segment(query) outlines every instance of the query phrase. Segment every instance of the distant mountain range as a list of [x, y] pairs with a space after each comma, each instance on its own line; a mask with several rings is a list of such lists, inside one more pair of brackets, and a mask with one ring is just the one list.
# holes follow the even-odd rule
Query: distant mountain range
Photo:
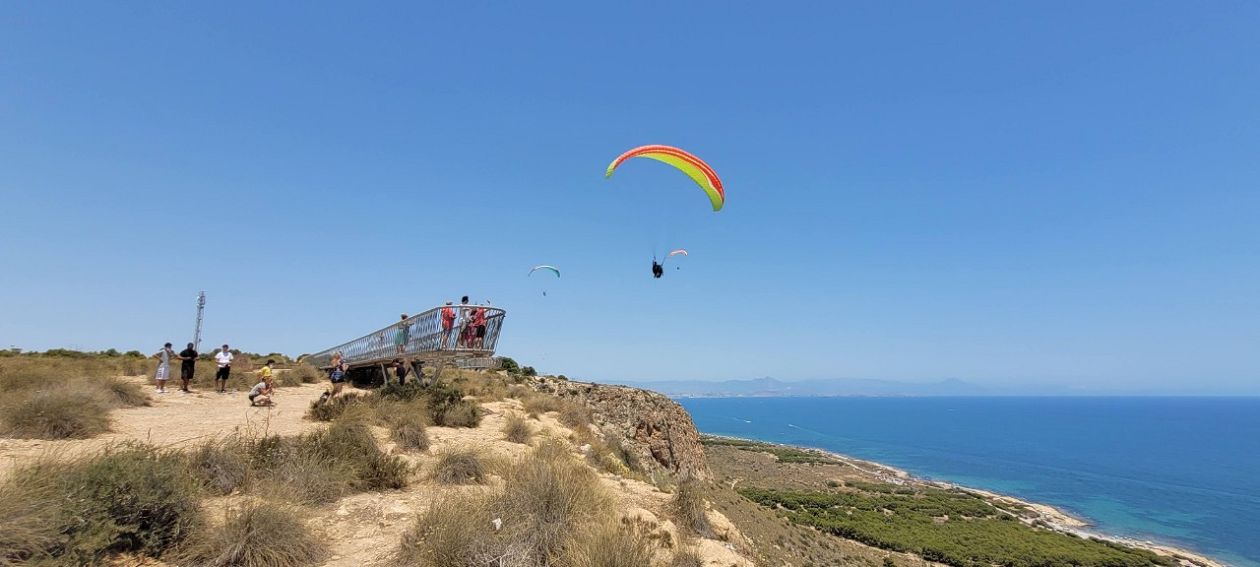
[[813, 397], [838, 396], [964, 396], [1007, 395], [1011, 393], [973, 384], [957, 379], [948, 379], [932, 382], [915, 383], [873, 379], [846, 378], [802, 381], [786, 381], [766, 377], [757, 379], [716, 381], [682, 380], [626, 383], [627, 385], [655, 391], [673, 397], [781, 397], [790, 396]]

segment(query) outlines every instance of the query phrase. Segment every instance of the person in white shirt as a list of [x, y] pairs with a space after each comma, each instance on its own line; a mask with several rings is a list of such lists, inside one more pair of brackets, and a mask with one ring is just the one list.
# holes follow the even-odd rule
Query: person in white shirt
[[226, 393], [226, 387], [230, 374], [233, 356], [229, 349], [229, 345], [224, 344], [219, 352], [215, 354], [215, 360], [218, 366], [215, 377], [216, 386], [219, 393]]

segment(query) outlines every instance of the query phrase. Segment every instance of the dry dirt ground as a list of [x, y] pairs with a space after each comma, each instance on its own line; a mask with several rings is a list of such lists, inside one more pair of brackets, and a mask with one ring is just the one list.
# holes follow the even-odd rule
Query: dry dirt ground
[[[191, 394], [170, 393], [159, 395], [150, 391], [152, 406], [117, 410], [112, 413], [112, 432], [91, 439], [56, 441], [0, 439], [0, 476], [17, 464], [42, 455], [72, 455], [95, 451], [111, 444], [126, 441], [142, 441], [163, 447], [188, 448], [206, 439], [240, 432], [294, 435], [325, 425], [302, 418], [307, 408], [326, 388], [322, 383], [277, 388], [274, 408], [250, 407], [242, 390], [221, 395], [204, 388]], [[477, 428], [428, 427], [432, 448], [422, 453], [398, 451], [382, 428], [375, 432], [383, 450], [400, 455], [415, 466], [411, 484], [403, 490], [355, 494], [325, 506], [310, 508], [309, 524], [329, 542], [331, 552], [326, 567], [360, 567], [384, 564], [415, 516], [445, 490], [468, 490], [477, 488], [438, 486], [426, 477], [437, 453], [448, 447], [476, 447], [506, 464], [528, 450], [527, 446], [503, 440], [501, 430], [508, 413], [525, 413], [517, 400], [482, 403], [488, 413]], [[645, 482], [601, 473], [602, 482], [616, 496], [615, 510], [625, 518], [637, 518], [661, 540], [697, 549], [709, 567], [750, 567], [754, 564], [738, 552], [751, 545], [719, 511], [710, 510], [709, 518], [716, 528], [718, 539], [692, 539], [684, 544], [667, 513], [670, 495]], [[572, 432], [548, 413], [533, 422], [536, 440], [545, 436], [568, 439]], [[207, 499], [204, 503], [212, 521], [240, 496]], [[123, 559], [122, 564], [162, 565], [157, 562]], [[580, 447], [574, 447], [574, 458], [580, 458]], [[495, 475], [490, 484], [502, 482]]]

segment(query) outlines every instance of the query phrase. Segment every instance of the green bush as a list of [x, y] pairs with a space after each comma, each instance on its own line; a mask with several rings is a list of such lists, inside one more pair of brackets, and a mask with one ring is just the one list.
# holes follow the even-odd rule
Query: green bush
[[273, 502], [251, 502], [240, 507], [228, 509], [223, 526], [199, 532], [189, 550], [184, 554], [188, 562], [205, 567], [301, 567], [316, 564], [326, 556], [325, 546], [310, 530], [302, 520], [302, 512], [295, 508]]
[[499, 360], [499, 369], [510, 373], [516, 373], [520, 371], [520, 366], [515, 360], [509, 357], [501, 357]]
[[1149, 567], [1155, 565], [1173, 565], [1173, 561], [1147, 551], [1030, 526], [1005, 519], [1009, 517], [983, 498], [966, 492], [929, 488], [905, 492], [899, 486], [872, 486], [872, 490], [830, 491], [778, 491], [750, 487], [738, 490], [747, 499], [777, 510], [792, 522], [813, 527], [825, 532], [887, 550], [914, 553], [928, 560], [958, 567], [974, 567], [980, 565], [1004, 565], [1016, 567], [1064, 566], [1101, 567]]
[[529, 377], [533, 377], [537, 376], [537, 371], [531, 366], [526, 366], [521, 369], [521, 373], [525, 376]]

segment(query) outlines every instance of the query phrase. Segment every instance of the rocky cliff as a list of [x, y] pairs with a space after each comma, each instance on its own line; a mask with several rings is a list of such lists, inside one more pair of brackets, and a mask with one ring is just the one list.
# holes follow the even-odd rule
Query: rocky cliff
[[569, 381], [541, 376], [533, 385], [536, 390], [583, 404], [590, 410], [594, 422], [606, 436], [617, 439], [643, 463], [652, 468], [664, 470], [678, 476], [706, 479], [710, 476], [698, 432], [689, 415], [679, 404], [664, 395], [641, 389]]

